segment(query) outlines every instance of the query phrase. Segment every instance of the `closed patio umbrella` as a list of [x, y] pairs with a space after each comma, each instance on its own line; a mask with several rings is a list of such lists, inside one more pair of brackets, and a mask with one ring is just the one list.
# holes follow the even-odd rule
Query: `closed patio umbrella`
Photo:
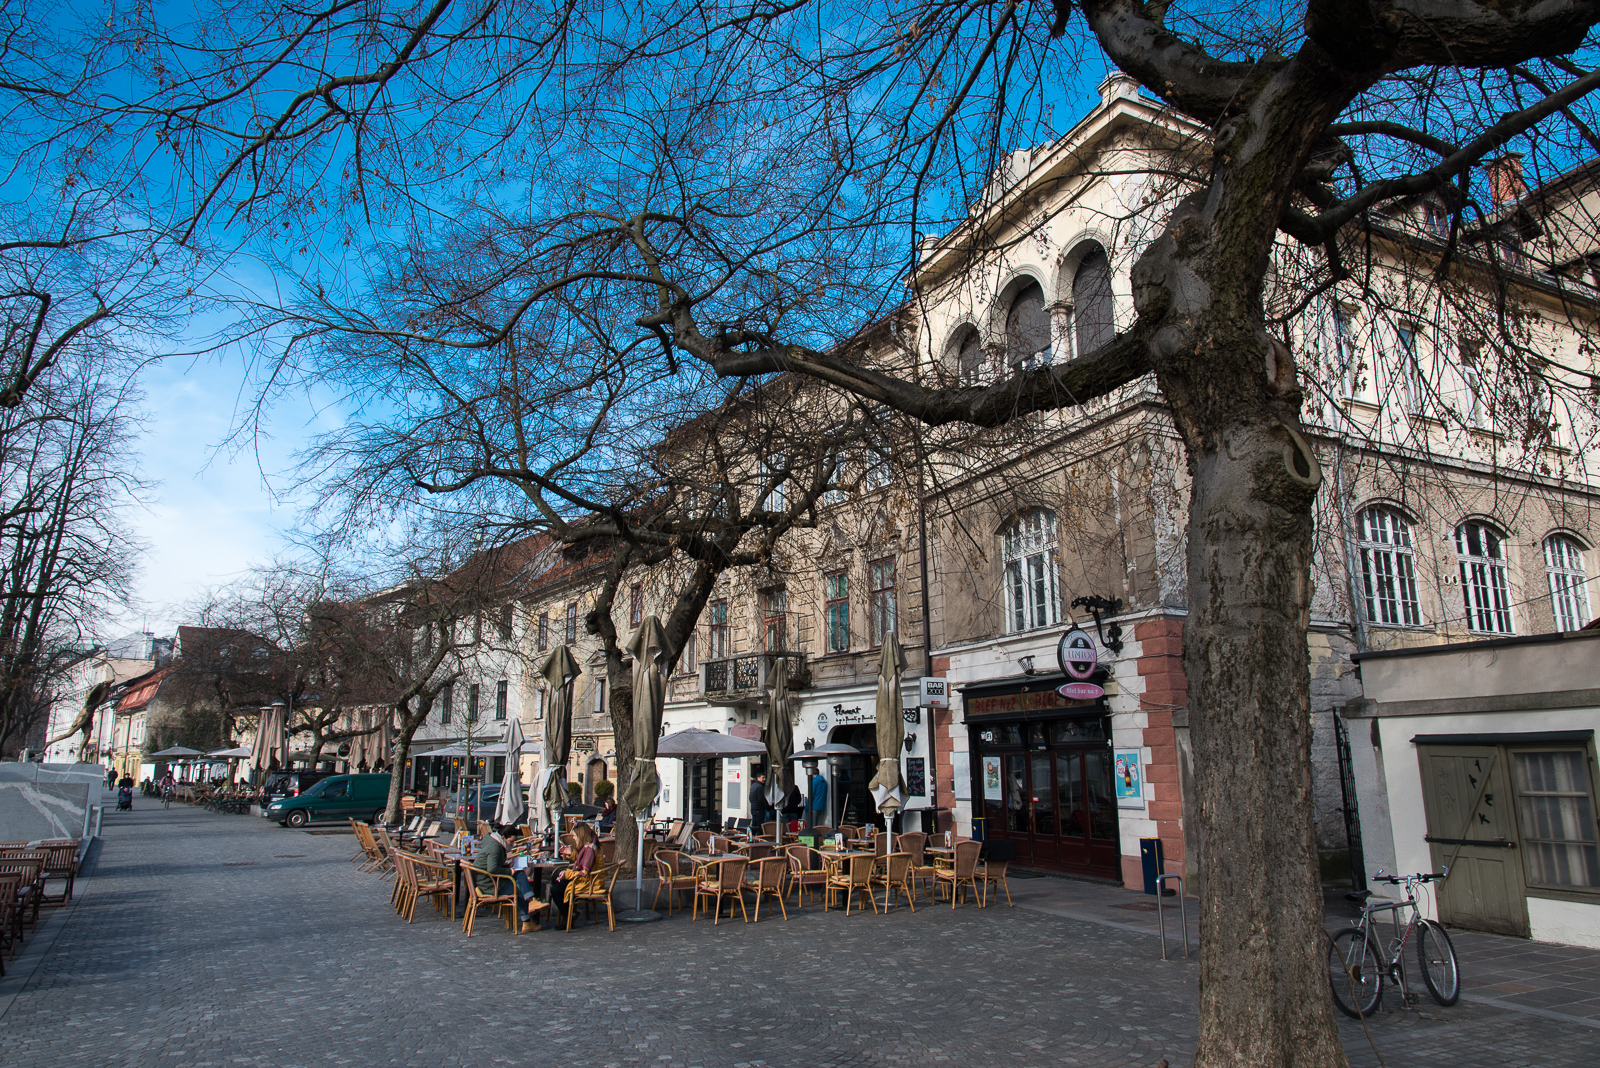
[[779, 812], [791, 775], [789, 763], [793, 750], [793, 735], [788, 706], [788, 659], [780, 656], [774, 665], [772, 679], [773, 686], [766, 741], [768, 764], [768, 784], [767, 789], [768, 807], [775, 810], [775, 845], [782, 846], [782, 820]]
[[520, 776], [520, 755], [524, 740], [520, 720], [512, 717], [508, 722], [504, 738], [506, 757], [506, 766], [494, 818], [495, 822], [503, 826], [507, 826], [521, 823], [529, 810], [522, 796], [522, 786]]
[[627, 647], [634, 660], [632, 679], [634, 755], [631, 781], [622, 792], [623, 799], [636, 819], [636, 907], [626, 918], [636, 922], [659, 918], [659, 914], [642, 910], [643, 818], [655, 801], [660, 785], [655, 759], [666, 689], [667, 663], [667, 640], [658, 617], [652, 614], [645, 618]]
[[904, 737], [901, 679], [907, 664], [896, 633], [892, 632], [886, 638], [881, 653], [876, 700], [875, 721], [879, 760], [877, 772], [869, 785], [880, 812], [884, 813], [892, 847], [894, 817], [903, 804], [905, 795], [901, 785], [899, 753]]
[[573, 697], [573, 683], [580, 673], [577, 663], [566, 645], [560, 645], [554, 649], [539, 670], [551, 685], [551, 701], [545, 718], [543, 748], [544, 767], [540, 779], [540, 797], [546, 828], [558, 834], [559, 813], [566, 805], [565, 767], [568, 760], [571, 737], [570, 725]]

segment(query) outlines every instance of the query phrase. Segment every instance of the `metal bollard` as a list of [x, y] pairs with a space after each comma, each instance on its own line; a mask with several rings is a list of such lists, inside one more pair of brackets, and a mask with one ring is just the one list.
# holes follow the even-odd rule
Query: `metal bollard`
[[1183, 877], [1177, 873], [1169, 873], [1156, 876], [1158, 922], [1161, 937], [1163, 962], [1168, 960], [1167, 942], [1164, 923], [1164, 911], [1161, 892], [1165, 880], [1177, 880], [1184, 958], [1188, 959], [1190, 955], [1187, 928], [1185, 892]]

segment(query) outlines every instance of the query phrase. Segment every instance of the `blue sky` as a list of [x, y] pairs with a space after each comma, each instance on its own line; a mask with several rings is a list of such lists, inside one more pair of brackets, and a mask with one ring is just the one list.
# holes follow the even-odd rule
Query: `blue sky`
[[125, 620], [125, 629], [148, 629], [165, 636], [181, 621], [179, 609], [210, 587], [224, 584], [255, 564], [267, 562], [287, 544], [284, 535], [296, 526], [298, 500], [287, 494], [295, 447], [311, 429], [315, 415], [308, 405], [298, 410], [286, 403], [273, 411], [272, 436], [256, 443], [256, 452], [220, 449], [238, 417], [244, 373], [237, 356], [226, 360], [175, 357], [150, 364], [142, 374], [149, 428], [138, 444], [137, 471], [154, 485], [148, 504], [128, 517], [148, 547], [137, 585], [143, 612]]

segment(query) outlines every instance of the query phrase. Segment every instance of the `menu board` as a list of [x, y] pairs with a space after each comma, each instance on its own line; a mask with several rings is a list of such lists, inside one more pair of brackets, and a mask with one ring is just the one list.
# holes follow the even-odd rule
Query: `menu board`
[[928, 792], [926, 784], [925, 758], [915, 757], [906, 759], [905, 766], [906, 789], [909, 796], [927, 796]]

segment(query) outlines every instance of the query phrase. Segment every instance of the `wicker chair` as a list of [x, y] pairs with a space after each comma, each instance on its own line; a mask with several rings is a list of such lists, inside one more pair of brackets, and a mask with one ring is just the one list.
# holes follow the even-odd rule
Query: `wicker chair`
[[1007, 841], [993, 841], [986, 844], [983, 854], [983, 859], [977, 871], [977, 879], [984, 892], [984, 903], [986, 907], [991, 887], [997, 887], [1004, 890], [1007, 898], [1008, 907], [1014, 907], [1009, 890], [1009, 885], [1006, 878], [1009, 865], [1015, 855], [1015, 844]]
[[912, 874], [912, 858], [910, 853], [897, 852], [878, 857], [872, 877], [872, 884], [885, 888], [884, 911], [888, 911], [890, 894], [894, 894], [896, 905], [903, 893], [915, 913], [915, 892]]
[[[477, 912], [480, 907], [486, 906], [496, 909], [506, 924], [508, 930], [513, 930], [515, 922], [516, 894], [514, 881], [509, 875], [493, 875], [485, 870], [463, 863], [462, 868], [468, 893], [463, 920], [463, 930], [469, 938], [473, 933]], [[481, 890], [475, 877], [480, 875], [489, 880], [495, 888], [492, 892]]]
[[703, 867], [704, 874], [697, 880], [695, 891], [693, 919], [698, 919], [701, 898], [713, 898], [714, 926], [720, 921], [721, 900], [726, 896], [738, 900], [745, 922], [749, 923], [749, 916], [743, 900], [744, 878], [749, 862], [746, 858], [739, 857], [715, 861]]
[[784, 902], [784, 879], [788, 866], [787, 857], [769, 856], [753, 861], [756, 872], [755, 879], [746, 879], [744, 889], [755, 894], [755, 907], [754, 922], [759, 922], [762, 898], [769, 896], [775, 898], [779, 904], [783, 917], [787, 921], [787, 911]]
[[789, 886], [795, 891], [797, 899], [797, 907], [803, 906], [804, 892], [809, 889], [814, 897], [817, 889], [825, 886], [827, 875], [821, 866], [820, 855], [815, 849], [799, 844], [792, 844], [785, 847], [785, 853], [789, 866]]
[[908, 832], [898, 836], [896, 843], [901, 851], [909, 854], [912, 858], [910, 884], [913, 890], [917, 889], [919, 881], [926, 880], [931, 901], [934, 876], [934, 867], [927, 863], [925, 851], [928, 835], [923, 832]]
[[862, 827], [850, 824], [841, 824], [838, 828], [838, 832], [843, 834], [847, 843], [855, 841], [862, 838]]
[[772, 839], [778, 834], [778, 826], [777, 822], [764, 822], [761, 826], [761, 832], [763, 838]]
[[614, 931], [616, 927], [615, 911], [612, 893], [615, 881], [622, 869], [620, 863], [606, 866], [599, 866], [589, 872], [576, 876], [572, 881], [567, 893], [567, 908], [566, 929], [570, 932], [578, 902], [582, 901], [591, 917], [596, 904], [604, 903], [606, 909], [610, 930]]
[[710, 852], [714, 854], [725, 854], [734, 852], [738, 844], [737, 840], [730, 836], [722, 835], [716, 835], [710, 839]]
[[936, 888], [944, 888], [949, 894], [952, 910], [956, 904], [956, 893], [960, 888], [963, 902], [965, 901], [965, 887], [971, 887], [979, 907], [983, 907], [982, 891], [978, 883], [976, 874], [978, 858], [983, 844], [975, 841], [968, 840], [958, 842], [954, 847], [954, 858], [948, 861], [942, 860], [937, 862], [934, 875]]
[[771, 842], [753, 841], [739, 847], [738, 852], [746, 854], [753, 863], [775, 856], [776, 851]]
[[871, 892], [871, 878], [876, 858], [868, 855], [846, 857], [842, 862], [842, 869], [830, 872], [824, 884], [824, 911], [829, 911], [834, 894], [841, 893], [845, 894], [845, 915], [849, 915], [851, 904], [857, 893], [865, 893], [873, 908], [875, 914], [879, 911], [876, 901]]
[[888, 832], [878, 831], [871, 835], [874, 853], [881, 858], [887, 855], [890, 851], [891, 836]]
[[656, 907], [662, 893], [666, 891], [668, 899], [669, 916], [672, 915], [678, 894], [684, 891], [695, 892], [697, 881], [696, 876], [692, 872], [684, 873], [685, 863], [683, 854], [675, 850], [657, 850], [654, 857], [658, 882], [655, 898], [652, 903], [652, 910]]
[[456, 920], [457, 902], [457, 884], [453, 867], [420, 855], [410, 854], [408, 858], [412, 871], [412, 899], [406, 922], [413, 922], [417, 900], [424, 897], [430, 899], [437, 911], [443, 913], [443, 901], [448, 898], [451, 921]]
[[691, 836], [694, 843], [693, 851], [697, 853], [711, 853], [711, 844], [714, 837], [714, 832], [704, 829], [699, 829], [692, 832]]

